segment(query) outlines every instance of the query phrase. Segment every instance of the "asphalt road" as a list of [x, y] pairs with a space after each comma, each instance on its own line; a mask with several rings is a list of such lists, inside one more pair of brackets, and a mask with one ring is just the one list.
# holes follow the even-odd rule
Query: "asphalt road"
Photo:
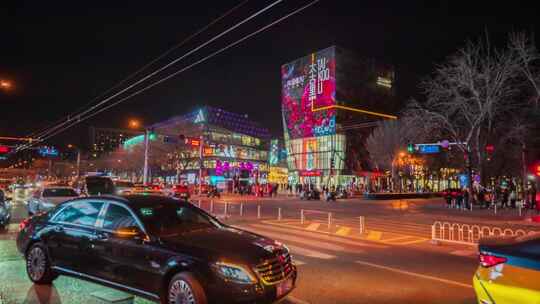
[[[287, 221], [286, 218], [298, 213], [299, 208], [304, 206], [329, 208], [344, 218], [354, 218], [352, 203], [342, 202], [331, 206], [321, 202], [296, 202], [287, 199], [264, 202], [263, 212], [267, 210], [266, 220], [256, 218], [256, 208], [245, 206], [245, 217], [229, 217], [227, 222], [238, 227], [276, 239], [284, 243], [290, 248], [299, 269], [299, 280], [297, 286], [285, 303], [305, 304], [348, 303], [464, 303], [477, 303], [471, 285], [471, 279], [477, 265], [475, 249], [470, 247], [436, 246], [424, 239], [402, 241], [405, 237], [392, 237], [388, 239], [362, 239], [346, 236], [330, 235], [316, 229], [310, 230], [294, 221]], [[13, 212], [15, 224], [11, 225], [11, 231], [0, 233], [0, 303], [107, 303], [95, 297], [104, 294], [114, 297], [127, 296], [100, 286], [65, 277], [59, 278], [52, 287], [34, 286], [26, 277], [23, 261], [16, 252], [13, 240], [16, 234], [17, 221], [27, 215], [23, 202], [15, 202]], [[367, 203], [361, 206], [361, 211], [388, 217], [394, 217], [395, 210], [387, 204], [374, 205]], [[273, 207], [282, 207], [284, 221], [271, 220], [274, 216]], [[134, 303], [149, 303], [144, 300], [136, 298]], [[217, 202], [214, 211], [218, 214], [225, 210], [218, 210]], [[230, 206], [227, 212], [240, 211]]]

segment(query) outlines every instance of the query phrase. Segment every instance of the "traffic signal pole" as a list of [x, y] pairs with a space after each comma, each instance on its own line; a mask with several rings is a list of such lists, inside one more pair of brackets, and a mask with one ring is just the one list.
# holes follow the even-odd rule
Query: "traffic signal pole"
[[199, 150], [199, 196], [203, 195], [202, 194], [202, 179], [203, 161], [203, 153], [204, 137], [202, 133], [201, 133], [200, 137]]
[[145, 131], [144, 140], [144, 144], [145, 148], [144, 153], [144, 158], [143, 177], [143, 184], [146, 185], [147, 185], [148, 181], [148, 164], [149, 144], [149, 132], [150, 132], [147, 128]]

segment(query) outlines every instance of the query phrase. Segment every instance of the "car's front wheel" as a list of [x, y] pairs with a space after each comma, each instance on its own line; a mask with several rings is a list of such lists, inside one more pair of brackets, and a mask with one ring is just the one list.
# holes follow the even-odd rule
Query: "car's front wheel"
[[25, 258], [26, 260], [26, 266], [27, 274], [31, 281], [37, 284], [49, 284], [56, 279], [58, 275], [51, 269], [49, 259], [47, 253], [45, 249], [40, 243], [35, 243], [37, 244], [32, 245], [28, 251]]
[[176, 275], [172, 278], [168, 286], [167, 299], [164, 303], [173, 304], [206, 304], [207, 302], [206, 296], [202, 286], [198, 281], [192, 274], [183, 272]]

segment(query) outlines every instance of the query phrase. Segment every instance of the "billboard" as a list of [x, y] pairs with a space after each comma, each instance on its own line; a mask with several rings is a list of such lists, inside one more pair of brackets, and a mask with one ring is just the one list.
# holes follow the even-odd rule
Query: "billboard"
[[325, 107], [334, 106], [336, 103], [336, 71], [335, 48], [333, 46], [281, 66], [282, 88], [282, 110], [286, 132], [290, 138], [314, 137], [334, 134], [336, 130], [336, 109], [325, 109]]

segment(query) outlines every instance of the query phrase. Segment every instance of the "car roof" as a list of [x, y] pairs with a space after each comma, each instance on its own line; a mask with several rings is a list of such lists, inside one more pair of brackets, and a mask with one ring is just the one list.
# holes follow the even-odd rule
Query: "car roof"
[[48, 189], [67, 189], [76, 190], [72, 187], [66, 186], [54, 186], [50, 185], [52, 186], [45, 186], [44, 185], [43, 190]]
[[135, 208], [151, 206], [158, 204], [165, 204], [178, 205], [184, 202], [178, 200], [163, 196], [157, 195], [139, 195], [135, 194], [133, 195], [126, 195], [121, 197], [126, 200], [124, 202], [128, 205]]

